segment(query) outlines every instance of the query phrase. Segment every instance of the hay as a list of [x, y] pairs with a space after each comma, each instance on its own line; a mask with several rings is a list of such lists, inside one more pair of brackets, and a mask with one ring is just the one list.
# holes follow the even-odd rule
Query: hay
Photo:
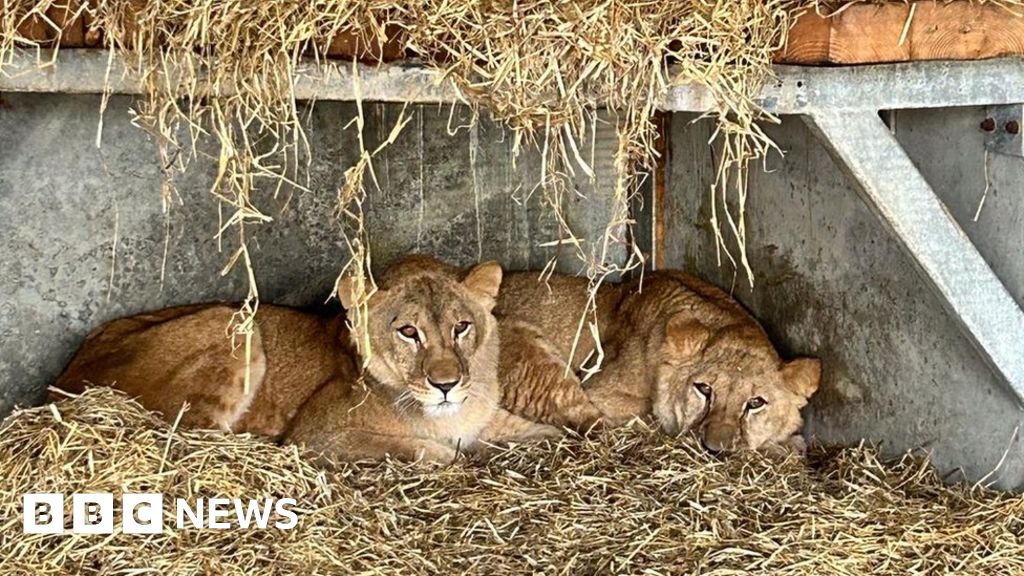
[[[887, 464], [866, 447], [832, 453], [812, 470], [793, 459], [777, 462], [749, 453], [716, 461], [685, 440], [672, 440], [638, 426], [590, 439], [566, 439], [553, 446], [513, 447], [482, 463], [462, 461], [434, 471], [393, 462], [341, 466], [331, 472], [317, 469], [293, 447], [279, 447], [246, 437], [194, 431], [175, 431], [116, 392], [101, 387], [64, 402], [16, 413], [0, 429], [0, 455], [2, 514], [0, 572], [7, 574], [164, 574], [561, 573], [852, 574], [1020, 574], [1024, 569], [1024, 497], [959, 486], [946, 487], [926, 462], [909, 456]], [[70, 536], [21, 534], [21, 495], [32, 491], [85, 492], [160, 491], [168, 498], [291, 496], [303, 512], [296, 530], [167, 530], [158, 535]]]

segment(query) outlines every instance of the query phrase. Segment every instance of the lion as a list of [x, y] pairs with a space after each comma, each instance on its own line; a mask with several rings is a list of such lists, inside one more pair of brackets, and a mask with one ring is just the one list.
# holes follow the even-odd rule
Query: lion
[[[579, 380], [586, 361], [596, 353], [599, 342], [593, 339], [588, 329], [578, 341], [574, 338], [577, 326], [588, 304], [588, 283], [585, 279], [564, 275], [553, 275], [541, 281], [536, 273], [522, 272], [508, 274], [495, 310], [499, 320], [502, 336], [502, 350], [499, 367], [503, 407], [513, 413], [532, 421], [583, 432], [599, 427], [604, 414], [589, 398]], [[604, 284], [599, 292], [598, 303], [600, 334], [605, 337], [616, 325], [610, 320], [618, 298], [618, 286]], [[583, 360], [571, 363], [570, 356]]]
[[78, 394], [88, 385], [105, 385], [115, 387], [138, 399], [145, 407], [187, 427], [254, 433], [278, 440], [303, 401], [326, 382], [354, 369], [351, 351], [346, 343], [344, 319], [320, 317], [279, 306], [261, 305], [252, 334], [247, 362], [245, 338], [227, 333], [237, 309], [225, 304], [214, 303], [179, 306], [111, 321], [92, 331], [54, 384], [58, 388]]
[[[93, 331], [55, 384], [59, 388], [78, 393], [88, 383], [114, 386], [137, 398], [144, 406], [186, 426], [258, 434], [279, 441], [303, 444], [325, 455], [347, 460], [385, 457], [436, 462], [453, 460], [458, 449], [472, 449], [483, 431], [490, 442], [555, 437], [557, 430], [516, 417], [498, 408], [497, 368], [499, 345], [496, 321], [491, 312], [503, 275], [497, 263], [482, 263], [465, 273], [431, 258], [419, 257], [401, 261], [384, 274], [380, 289], [368, 298], [368, 338], [372, 345], [365, 357], [358, 348], [343, 316], [324, 318], [283, 307], [267, 305], [260, 306], [249, 342], [226, 335], [235, 309], [219, 303], [184, 306], [116, 320]], [[351, 280], [340, 281], [338, 295], [346, 309], [354, 305]]]
[[[583, 384], [589, 401], [600, 410], [607, 424], [618, 425], [639, 416], [653, 415], [663, 430], [672, 435], [693, 430], [708, 451], [803, 449], [801, 409], [820, 384], [821, 368], [817, 359], [804, 358], [783, 362], [760, 325], [741, 305], [720, 290], [703, 281], [677, 271], [659, 271], [598, 294], [598, 321], [604, 355], [601, 371]], [[556, 317], [543, 306], [522, 306], [526, 302], [543, 302], [548, 289], [534, 277], [532, 284], [510, 278], [503, 299], [521, 304], [514, 319], [533, 326], [565, 354], [576, 335], [576, 324], [567, 327], [563, 318], [586, 313], [586, 301], [577, 294], [557, 299], [560, 311]], [[551, 288], [585, 292], [586, 280], [561, 280]], [[514, 313], [499, 302], [498, 310]]]
[[500, 320], [502, 344], [499, 367], [499, 379], [502, 393], [501, 406], [506, 410], [528, 420], [560, 428], [567, 428], [582, 432], [587, 432], [599, 426], [603, 417], [601, 410], [590, 400], [582, 386], [577, 374], [567, 367], [565, 356], [534, 326], [517, 320], [505, 318]]
[[[477, 265], [460, 280], [457, 270], [429, 257], [413, 256], [394, 266], [381, 278], [380, 287], [367, 301], [367, 335], [371, 350], [364, 373], [365, 391], [350, 379], [332, 382], [318, 390], [303, 406], [285, 439], [319, 451], [354, 458], [387, 453], [401, 458], [443, 462], [452, 461], [460, 450], [471, 450], [479, 440], [487, 443], [560, 437], [558, 429], [517, 417], [499, 407], [498, 363], [501, 344], [497, 322], [492, 312], [503, 276], [501, 267], [493, 262]], [[355, 304], [351, 280], [340, 282], [337, 295], [348, 310]]]

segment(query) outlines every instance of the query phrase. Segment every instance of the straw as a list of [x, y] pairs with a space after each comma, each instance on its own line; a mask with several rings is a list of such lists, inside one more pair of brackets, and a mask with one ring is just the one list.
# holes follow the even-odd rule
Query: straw
[[[0, 429], [1, 550], [0, 571], [6, 574], [430, 574], [443, 573], [513, 574], [770, 574], [777, 575], [952, 574], [1024, 574], [1024, 497], [965, 486], [947, 486], [922, 457], [908, 455], [886, 462], [869, 446], [814, 453], [812, 467], [795, 458], [776, 460], [747, 452], [719, 460], [706, 454], [689, 438], [671, 439], [639, 423], [586, 439], [571, 437], [554, 444], [508, 446], [481, 460], [461, 459], [446, 468], [427, 468], [391, 461], [318, 467], [294, 446], [278, 446], [241, 435], [173, 429], [115, 391], [98, 387], [79, 397], [14, 414]], [[300, 523], [295, 530], [175, 529], [172, 508], [165, 509], [167, 528], [159, 535], [24, 535], [21, 526], [21, 496], [29, 492], [62, 492], [69, 508], [71, 493], [113, 492], [117, 503], [122, 492], [163, 492], [164, 499], [296, 497]]]

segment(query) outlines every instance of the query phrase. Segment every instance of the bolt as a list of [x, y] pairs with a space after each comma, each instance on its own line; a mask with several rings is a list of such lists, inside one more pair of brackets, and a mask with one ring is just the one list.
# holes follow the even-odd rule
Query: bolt
[[1015, 120], [1010, 120], [1012, 121], [1007, 122], [1005, 128], [1008, 133], [1015, 135], [1019, 133], [1020, 127], [1019, 123]]
[[981, 122], [980, 127], [983, 131], [990, 132], [996, 129], [996, 125], [995, 120], [991, 117], [987, 117]]

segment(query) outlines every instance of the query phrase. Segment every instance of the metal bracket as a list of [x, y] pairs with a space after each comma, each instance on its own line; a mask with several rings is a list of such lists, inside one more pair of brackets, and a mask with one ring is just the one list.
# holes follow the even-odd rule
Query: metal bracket
[[961, 329], [992, 368], [1005, 379], [1020, 399], [1024, 398], [1024, 314], [882, 121], [876, 111], [834, 112], [818, 111], [806, 117], [810, 126], [840, 165], [857, 183], [865, 201], [891, 229], [904, 250], [908, 253], [938, 294], [943, 304], [959, 322]]
[[1003, 105], [986, 106], [986, 118], [981, 122], [980, 127], [985, 133], [985, 146], [987, 150], [996, 153], [1020, 157], [1024, 157], [1024, 137], [1021, 133], [1021, 129], [1024, 124], [1024, 104], [1007, 104]]

